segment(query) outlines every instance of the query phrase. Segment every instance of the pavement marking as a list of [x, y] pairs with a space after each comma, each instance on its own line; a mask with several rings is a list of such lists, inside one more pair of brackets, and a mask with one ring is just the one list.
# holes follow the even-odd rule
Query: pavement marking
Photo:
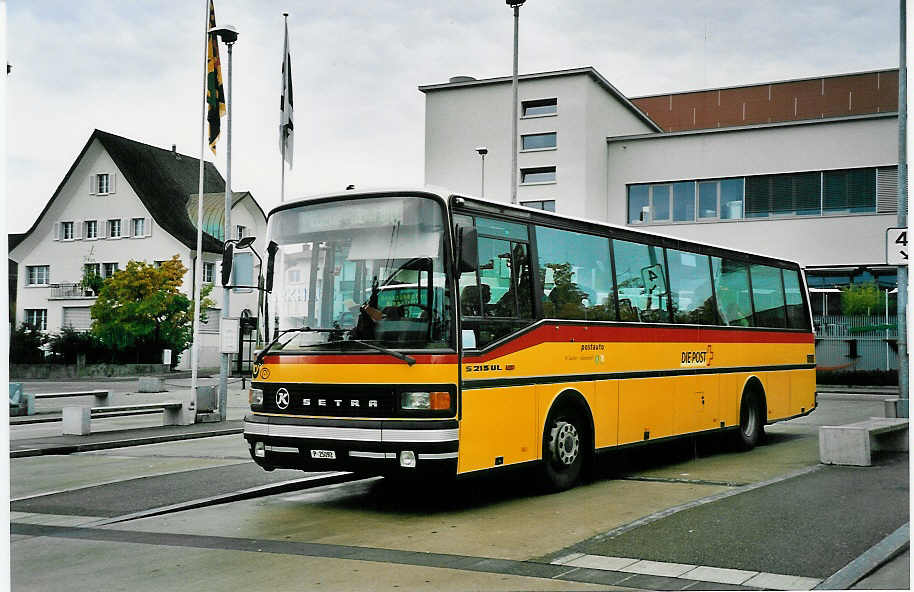
[[893, 557], [906, 546], [909, 545], [910, 538], [909, 523], [906, 523], [849, 563], [844, 567], [817, 586], [817, 589], [847, 589], [867, 575], [876, 568]]
[[557, 565], [574, 566], [582, 568], [654, 576], [659, 576], [694, 581], [747, 586], [779, 590], [811, 590], [821, 583], [821, 579], [753, 571], [653, 561], [619, 557], [592, 555], [584, 555], [576, 556], [565, 556], [550, 563]]
[[813, 590], [821, 581], [820, 579], [767, 573], [763, 572], [756, 576], [745, 582], [744, 585], [753, 587], [777, 590]]
[[675, 478], [654, 477], [644, 476], [626, 476], [617, 478], [620, 480], [650, 482], [707, 485], [715, 486], [736, 487], [741, 487], [749, 485], [751, 483], [743, 482], [720, 481], [697, 479]]
[[11, 522], [10, 527], [14, 545], [20, 535], [97, 541], [112, 543], [127, 543], [228, 551], [238, 551], [361, 561], [451, 569], [482, 573], [508, 574], [528, 577], [545, 578], [561, 581], [585, 582], [651, 590], [679, 590], [687, 588], [702, 589], [702, 582], [688, 579], [596, 569], [574, 568], [570, 570], [568, 565], [556, 565], [534, 561], [523, 561], [427, 552], [269, 539], [252, 539], [175, 533], [122, 530], [111, 528], [49, 526]]
[[683, 577], [702, 581], [738, 585], [742, 584], [751, 578], [759, 574], [759, 572], [734, 569], [703, 566], [699, 566], [692, 570], [683, 574]]

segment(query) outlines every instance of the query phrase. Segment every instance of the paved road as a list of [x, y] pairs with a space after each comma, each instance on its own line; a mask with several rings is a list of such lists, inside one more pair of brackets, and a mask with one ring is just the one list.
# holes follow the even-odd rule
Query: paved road
[[[232, 436], [51, 457], [12, 459], [10, 468], [14, 497], [30, 497], [12, 506], [12, 576], [15, 589], [56, 589], [66, 582], [68, 590], [265, 589], [585, 590], [621, 587], [651, 589], [741, 589], [746, 585], [721, 583], [720, 572], [694, 568], [677, 576], [662, 575], [673, 560], [702, 561], [700, 565], [803, 578], [802, 583], [821, 580], [828, 570], [814, 561], [815, 549], [794, 545], [784, 554], [787, 529], [818, 532], [826, 519], [865, 534], [896, 515], [889, 508], [859, 508], [867, 488], [833, 497], [828, 494], [846, 488], [854, 469], [817, 469], [816, 425], [842, 419], [853, 420], [881, 411], [881, 404], [856, 401], [825, 401], [811, 416], [769, 428], [769, 442], [749, 453], [734, 453], [716, 439], [689, 440], [602, 457], [595, 481], [566, 492], [546, 496], [532, 491], [527, 473], [514, 471], [461, 481], [451, 487], [405, 486], [373, 479], [288, 491], [97, 527], [99, 519], [286, 479], [280, 472], [259, 474], [249, 462], [240, 436]], [[551, 563], [570, 550], [604, 558], [618, 554], [638, 560], [640, 572]], [[625, 549], [602, 547], [607, 534], [630, 527], [635, 521], [707, 501], [642, 527], [666, 530], [655, 536], [637, 536], [628, 529]], [[867, 486], [895, 487], [892, 496], [902, 496], [898, 476], [907, 472], [907, 464], [896, 461], [870, 470]], [[724, 525], [745, 526], [762, 545], [747, 553], [721, 540]], [[660, 542], [671, 530], [700, 540], [690, 557], [668, 554], [683, 544], [652, 550], [647, 542]], [[796, 511], [797, 507], [830, 509], [826, 517]], [[799, 471], [803, 475], [762, 487], [756, 485]], [[764, 520], [767, 511], [780, 521]], [[305, 474], [288, 472], [293, 480]]]

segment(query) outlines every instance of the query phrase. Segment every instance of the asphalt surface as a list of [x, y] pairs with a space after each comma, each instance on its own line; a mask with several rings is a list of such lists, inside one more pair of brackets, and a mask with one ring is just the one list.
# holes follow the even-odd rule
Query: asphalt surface
[[11, 511], [62, 515], [115, 517], [203, 498], [225, 494], [244, 489], [305, 477], [307, 473], [291, 470], [276, 470], [268, 473], [252, 462], [127, 480], [108, 484], [84, 488], [12, 502], [10, 506]]
[[909, 520], [909, 470], [907, 454], [885, 454], [878, 466], [868, 467], [825, 466], [816, 471], [686, 510], [602, 541], [575, 546], [574, 551], [589, 554], [748, 570], [762, 570], [772, 573], [824, 578], [834, 573]]

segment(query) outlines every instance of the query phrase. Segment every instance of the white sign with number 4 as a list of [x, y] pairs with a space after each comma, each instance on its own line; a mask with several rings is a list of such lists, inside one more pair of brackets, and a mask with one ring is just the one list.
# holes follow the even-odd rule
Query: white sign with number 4
[[908, 251], [907, 228], [888, 228], [886, 231], [886, 263], [890, 265], [903, 266], [907, 266], [909, 257]]

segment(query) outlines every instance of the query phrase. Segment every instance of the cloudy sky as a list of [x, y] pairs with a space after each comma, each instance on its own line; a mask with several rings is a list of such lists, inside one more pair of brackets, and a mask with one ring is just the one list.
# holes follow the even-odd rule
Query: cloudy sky
[[[483, 78], [510, 75], [512, 56], [512, 13], [502, 0], [380, 0], [345, 2], [338, 0], [215, 0], [217, 24], [234, 24], [241, 34], [234, 51], [233, 182], [234, 190], [251, 190], [266, 211], [279, 203], [278, 103], [282, 42], [282, 12], [289, 12], [296, 122], [294, 168], [287, 173], [287, 197], [357, 187], [421, 184], [424, 180], [424, 96], [416, 86], [443, 82], [458, 74]], [[7, 44], [12, 73], [8, 78], [8, 231], [26, 231], [50, 197], [94, 128], [192, 155], [199, 155], [203, 0], [7, 0]], [[628, 96], [890, 68], [898, 66], [898, 0], [773, 1], [531, 0], [521, 9], [520, 72], [527, 73], [592, 65]], [[216, 158], [206, 154], [224, 174], [224, 135]]]

